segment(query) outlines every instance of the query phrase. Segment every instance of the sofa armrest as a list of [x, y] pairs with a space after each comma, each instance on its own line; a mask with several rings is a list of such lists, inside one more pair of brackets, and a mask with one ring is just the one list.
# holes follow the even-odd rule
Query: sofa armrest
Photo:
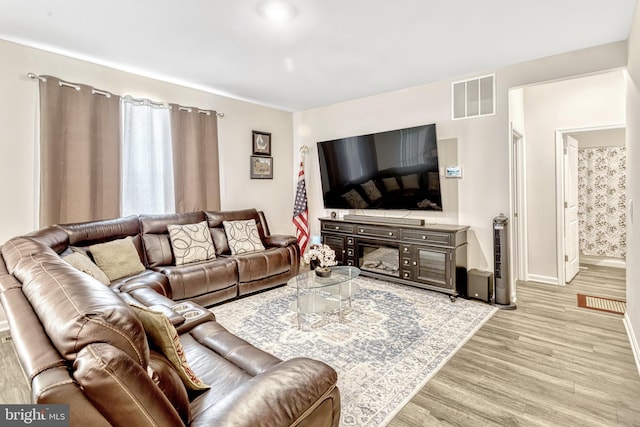
[[266, 247], [285, 247], [299, 243], [298, 242], [296, 236], [286, 235], [281, 235], [275, 234], [277, 235], [269, 235], [264, 237], [264, 243]]
[[[195, 415], [191, 426], [286, 426], [297, 425], [307, 417], [313, 421], [307, 425], [321, 426], [338, 426], [340, 411], [339, 393], [336, 386], [337, 374], [332, 368], [322, 362], [305, 358], [295, 358], [281, 363], [251, 379], [200, 413]], [[321, 407], [318, 421], [313, 419], [315, 411]]]

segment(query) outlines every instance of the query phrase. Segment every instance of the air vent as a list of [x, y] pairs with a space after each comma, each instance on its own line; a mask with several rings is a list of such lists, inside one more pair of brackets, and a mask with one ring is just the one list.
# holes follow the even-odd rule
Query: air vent
[[452, 82], [452, 120], [491, 115], [495, 114], [495, 75], [494, 74], [461, 81]]

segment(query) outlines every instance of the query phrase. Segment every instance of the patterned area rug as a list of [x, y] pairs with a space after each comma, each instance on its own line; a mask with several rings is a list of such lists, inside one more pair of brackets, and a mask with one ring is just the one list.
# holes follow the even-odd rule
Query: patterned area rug
[[626, 302], [623, 301], [606, 298], [590, 296], [589, 295], [577, 294], [578, 307], [619, 314], [624, 314], [626, 311]]
[[283, 359], [303, 356], [320, 360], [337, 369], [342, 402], [341, 426], [384, 426], [495, 312], [496, 308], [482, 303], [461, 299], [452, 304], [447, 295], [372, 279], [359, 277], [357, 281], [360, 288], [354, 296], [352, 306], [344, 315], [340, 324], [337, 314], [304, 315], [302, 329], [298, 329], [297, 315], [290, 310], [290, 303], [296, 299], [296, 290], [287, 286], [212, 308], [219, 322], [229, 330], [256, 346]]

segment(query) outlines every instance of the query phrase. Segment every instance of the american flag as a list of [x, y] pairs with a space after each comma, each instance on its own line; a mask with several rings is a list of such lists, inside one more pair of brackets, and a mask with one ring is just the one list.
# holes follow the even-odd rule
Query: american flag
[[296, 236], [298, 240], [301, 252], [301, 254], [304, 254], [309, 241], [308, 209], [307, 198], [303, 163], [301, 160], [299, 173], [293, 213], [293, 222], [296, 228]]

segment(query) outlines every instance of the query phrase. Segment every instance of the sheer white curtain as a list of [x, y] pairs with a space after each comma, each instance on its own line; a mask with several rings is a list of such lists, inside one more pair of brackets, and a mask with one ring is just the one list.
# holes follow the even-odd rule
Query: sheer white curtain
[[121, 197], [122, 201], [121, 208], [123, 216], [134, 214], [170, 213], [175, 211], [173, 164], [171, 137], [170, 111], [168, 105], [154, 103], [148, 100], [138, 100], [126, 96], [121, 98], [122, 190]]

